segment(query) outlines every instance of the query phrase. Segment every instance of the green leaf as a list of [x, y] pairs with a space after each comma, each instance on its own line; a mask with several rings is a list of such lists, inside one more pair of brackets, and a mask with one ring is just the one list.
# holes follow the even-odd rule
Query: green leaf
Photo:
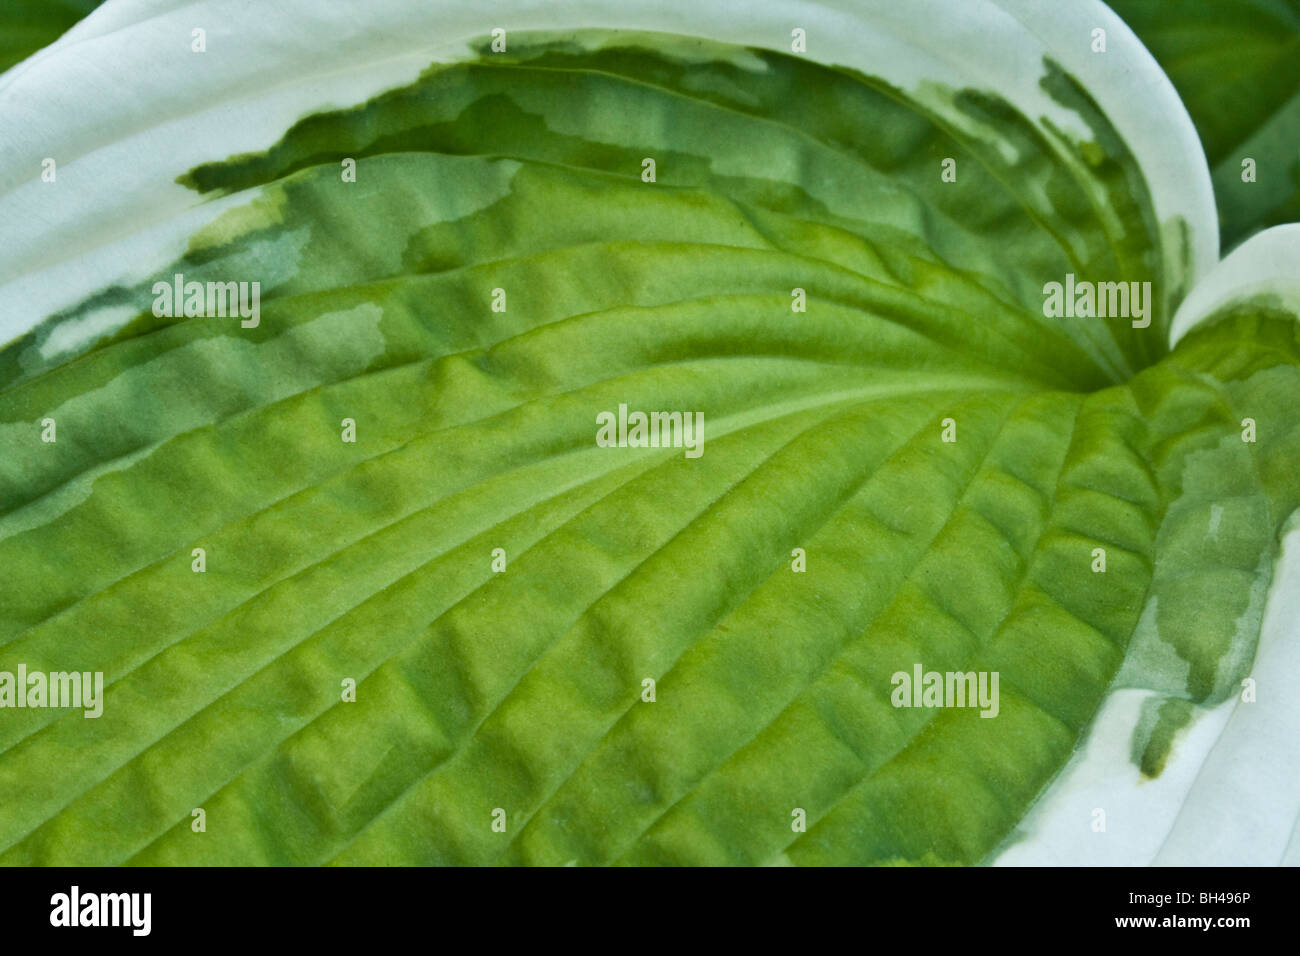
[[[1052, 114], [1025, 115], [1025, 91], [898, 83], [790, 54], [659, 34], [511, 31], [508, 54], [485, 41], [356, 106], [308, 114], [268, 148], [218, 157], [124, 192], [141, 203], [138, 234], [91, 222], [69, 252], [16, 251], [0, 263], [13, 338], [0, 354], [0, 670], [104, 672], [103, 716], [50, 708], [0, 709], [0, 831], [0, 861], [8, 864], [977, 863], [991, 858], [1070, 758], [1116, 678], [1136, 663], [1170, 700], [1220, 701], [1250, 662], [1259, 627], [1241, 627], [1300, 493], [1300, 340], [1288, 301], [1231, 301], [1168, 348], [1173, 317], [1198, 269], [1197, 221], [1161, 215], [1158, 188], [1090, 88], [1050, 57], [1031, 68]], [[1047, 317], [1043, 284], [1065, 279], [1152, 283], [1149, 320]], [[682, 447], [601, 447], [597, 416], [620, 408], [704, 414], [702, 455]], [[999, 674], [997, 709], [896, 707], [894, 676], [917, 668]], [[178, 272], [190, 281], [259, 281], [259, 318], [158, 315], [157, 297]], [[84, 132], [67, 139], [75, 192], [126, 154]], [[40, 311], [25, 295], [77, 270], [99, 278], [58, 310]], [[1134, 758], [1154, 774], [1174, 726], [1149, 734]], [[72, 202], [20, 181], [0, 203]], [[185, 252], [154, 266], [167, 230], [184, 228]], [[69, 227], [53, 215], [27, 228], [46, 239]]]
[[[1159, 0], [1109, 0], [1111, 4], [1148, 47], [1178, 89], [1199, 132], [1213, 174], [1224, 247], [1230, 248], [1265, 227], [1300, 219], [1300, 3], [1295, 0], [1181, 0], [1175, 9]], [[1243, 181], [1243, 161], [1249, 158], [1255, 162], [1255, 179]]]
[[0, 73], [51, 43], [100, 5], [104, 0], [9, 0], [0, 11]]

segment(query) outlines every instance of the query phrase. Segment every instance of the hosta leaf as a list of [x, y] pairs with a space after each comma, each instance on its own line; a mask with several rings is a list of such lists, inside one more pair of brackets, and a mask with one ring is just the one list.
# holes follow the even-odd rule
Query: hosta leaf
[[[496, 53], [478, 25], [468, 46], [348, 107], [313, 109], [256, 149], [226, 149], [173, 87], [156, 94], [161, 119], [124, 133], [101, 121], [9, 147], [33, 171], [48, 152], [66, 154], [58, 181], [12, 181], [4, 211], [43, 210], [0, 264], [0, 325], [12, 338], [0, 355], [0, 669], [104, 671], [103, 717], [40, 707], [0, 711], [0, 846], [2, 863], [976, 863], [991, 857], [1070, 758], [1116, 678], [1163, 654], [1186, 667], [1142, 669], [1166, 699], [1200, 707], [1224, 699], [1250, 662], [1278, 533], [1298, 501], [1300, 343], [1287, 301], [1226, 299], [1169, 350], [1174, 315], [1207, 257], [1200, 179], [1155, 167], [1105, 79], [1079, 76], [1050, 44], [1010, 70], [1035, 77], [1031, 91], [958, 84], [940, 68], [921, 86], [900, 85], [917, 61], [896, 55], [878, 71], [780, 52], [788, 26], [759, 49], [660, 32], [511, 30], [508, 51]], [[914, 668], [999, 674], [997, 711], [895, 707], [892, 675]], [[597, 415], [620, 408], [704, 414], [702, 450], [599, 446]], [[1082, 281], [1151, 283], [1148, 320], [1047, 316], [1043, 285], [1075, 274]], [[158, 315], [155, 283], [259, 281], [258, 320]], [[220, 4], [138, 22], [110, 3], [89, 46], [177, 43]], [[190, 128], [184, 168], [156, 158], [121, 168], [120, 193], [105, 197], [85, 185], [134, 152], [175, 137]], [[1140, 727], [1134, 759], [1155, 775], [1180, 723]], [[1011, 3], [978, 7], [1033, 38], [1050, 29]], [[0, 98], [49, 96], [40, 75], [0, 82]], [[257, 125], [256, 66], [231, 84]], [[1157, 73], [1147, 108], [1176, 127]], [[373, 35], [390, 38], [397, 11], [380, 3]], [[297, 96], [291, 84], [266, 94], [273, 117]], [[921, 7], [900, 22], [928, 44]]]

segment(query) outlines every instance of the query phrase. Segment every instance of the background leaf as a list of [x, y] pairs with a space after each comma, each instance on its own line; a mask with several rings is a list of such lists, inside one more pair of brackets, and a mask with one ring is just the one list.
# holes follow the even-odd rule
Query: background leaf
[[[1159, 0], [1109, 0], [1110, 4], [1135, 31], [1173, 81], [1195, 123], [1212, 170], [1224, 249], [1230, 250], [1247, 237], [1271, 225], [1300, 220], [1300, 3], [1295, 0], [1181, 0], [1175, 5]], [[1242, 182], [1242, 160], [1248, 156], [1257, 162], [1257, 182]]]
[[100, 5], [104, 0], [8, 0], [0, 9], [0, 73], [51, 43]]

